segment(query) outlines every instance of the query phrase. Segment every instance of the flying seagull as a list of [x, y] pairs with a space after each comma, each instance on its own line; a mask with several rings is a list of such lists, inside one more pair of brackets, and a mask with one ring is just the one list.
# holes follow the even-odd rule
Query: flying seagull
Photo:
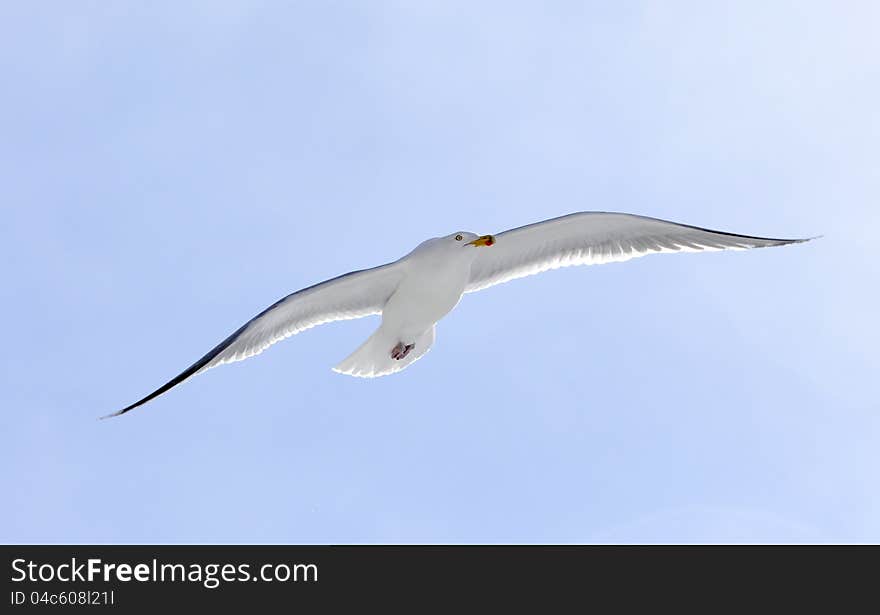
[[382, 314], [379, 328], [358, 348], [333, 369], [339, 373], [366, 378], [388, 375], [403, 370], [426, 354], [435, 340], [435, 324], [455, 307], [463, 295], [515, 279], [562, 267], [619, 262], [654, 253], [758, 248], [804, 242], [810, 239], [772, 239], [721, 232], [633, 214], [601, 212], [580, 212], [509, 230], [494, 236], [462, 231], [424, 241], [402, 259], [377, 267], [348, 273], [290, 294], [255, 316], [175, 378], [140, 400], [105, 418], [121, 415], [153, 399], [195, 375], [222, 364], [239, 361], [257, 355], [274, 343], [322, 323]]

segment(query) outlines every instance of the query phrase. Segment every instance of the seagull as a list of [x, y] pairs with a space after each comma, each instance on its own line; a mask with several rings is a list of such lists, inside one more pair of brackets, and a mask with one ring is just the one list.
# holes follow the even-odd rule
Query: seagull
[[777, 239], [727, 233], [634, 214], [606, 212], [579, 212], [489, 235], [461, 231], [424, 241], [399, 260], [373, 268], [351, 272], [292, 293], [255, 316], [176, 377], [142, 399], [104, 418], [119, 416], [150, 401], [197, 374], [223, 364], [240, 361], [255, 356], [277, 342], [324, 323], [381, 314], [381, 325], [364, 343], [332, 369], [339, 373], [362, 378], [372, 378], [400, 372], [425, 355], [434, 343], [436, 323], [457, 306], [463, 295], [516, 279], [562, 267], [620, 262], [654, 253], [737, 250], [801, 243], [813, 239]]

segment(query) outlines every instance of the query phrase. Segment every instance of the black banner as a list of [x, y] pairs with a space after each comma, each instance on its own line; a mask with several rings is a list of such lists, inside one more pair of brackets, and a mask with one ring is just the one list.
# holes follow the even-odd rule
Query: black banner
[[402, 602], [417, 610], [438, 603], [466, 605], [476, 598], [493, 605], [528, 600], [543, 602], [611, 600], [618, 607], [650, 601], [697, 603], [706, 599], [749, 605], [750, 596], [775, 597], [783, 604], [833, 588], [836, 581], [848, 599], [870, 590], [875, 582], [870, 549], [856, 547], [512, 546], [2, 546], [5, 612], [12, 613], [36, 608], [136, 610], [186, 607], [227, 608], [324, 606]]

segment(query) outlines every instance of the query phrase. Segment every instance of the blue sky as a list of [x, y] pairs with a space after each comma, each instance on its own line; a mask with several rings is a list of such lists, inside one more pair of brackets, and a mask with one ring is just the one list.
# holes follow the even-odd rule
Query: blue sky
[[[4, 3], [0, 9], [0, 131], [2, 314], [8, 350], [1, 357], [0, 542], [645, 542], [880, 541], [880, 436], [877, 225], [880, 220], [880, 45], [876, 41], [877, 2], [617, 2]], [[94, 420], [154, 390], [279, 296], [338, 274], [396, 259], [425, 238], [463, 229], [485, 234], [578, 210], [627, 211], [746, 234], [826, 237], [806, 245], [748, 252], [656, 256], [609, 266], [564, 269], [470, 295], [439, 325], [435, 350], [411, 369], [392, 377], [362, 382], [330, 371], [378, 325], [374, 318], [311, 329], [249, 361], [212, 370], [120, 420]]]

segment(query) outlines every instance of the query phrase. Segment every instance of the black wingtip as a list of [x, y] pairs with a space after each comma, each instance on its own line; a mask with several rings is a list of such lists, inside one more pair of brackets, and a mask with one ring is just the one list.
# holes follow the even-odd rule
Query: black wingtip
[[99, 417], [98, 420], [104, 420], [120, 416], [141, 405], [153, 398], [153, 394], [141, 400], [118, 411]]
[[201, 360], [179, 375], [155, 391], [136, 402], [114, 413], [100, 417], [101, 420], [116, 417], [126, 413], [152, 400], [196, 374], [207, 361]]
[[805, 243], [813, 240], [822, 238], [824, 236], [821, 235], [803, 238], [787, 239], [779, 239], [777, 245], [790, 245], [794, 244]]
[[186, 380], [196, 374], [207, 362], [207, 356], [161, 387], [138, 401], [116, 412], [100, 417], [100, 420], [116, 417], [126, 413], [150, 401]]
[[777, 245], [790, 245], [809, 242], [814, 240], [823, 238], [825, 235], [819, 235], [803, 238], [780, 240], [780, 243]]
[[158, 389], [136, 402], [116, 412], [98, 418], [102, 420], [117, 417], [130, 411], [150, 401], [193, 376], [203, 369], [223, 350], [233, 343], [238, 336], [243, 332], [252, 321], [249, 321], [226, 339], [180, 374]]
[[98, 417], [98, 420], [104, 420], [120, 416], [125, 413], [134, 408], [137, 404], [136, 405], [127, 407], [123, 409], [113, 413]]

